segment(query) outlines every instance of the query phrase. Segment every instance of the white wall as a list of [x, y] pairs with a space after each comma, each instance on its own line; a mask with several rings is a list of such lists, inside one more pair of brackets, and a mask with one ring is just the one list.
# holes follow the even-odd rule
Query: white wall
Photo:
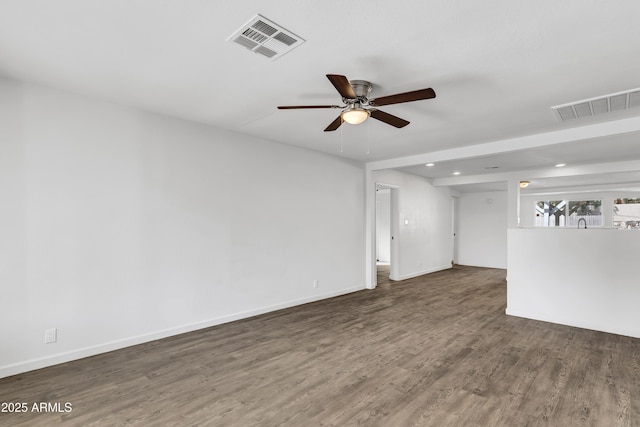
[[507, 314], [640, 338], [640, 311], [637, 306], [640, 298], [637, 269], [637, 258], [640, 251], [640, 241], [637, 230], [594, 229], [508, 229], [509, 256], [508, 263]]
[[[289, 306], [364, 288], [364, 174], [362, 166], [326, 155], [55, 91], [7, 80], [0, 80], [0, 242], [0, 335], [3, 344], [0, 353], [0, 377], [133, 344]], [[43, 345], [44, 329], [58, 327], [58, 343]]]
[[390, 213], [391, 189], [381, 189], [376, 191], [376, 259], [381, 262], [390, 262], [390, 251], [391, 237], [390, 222], [391, 220]]
[[398, 186], [399, 232], [397, 238], [399, 262], [394, 261], [397, 275], [393, 280], [400, 280], [450, 268], [453, 255], [452, 228], [452, 210], [451, 195], [448, 187], [435, 187], [425, 178], [390, 170], [374, 171], [374, 178], [376, 182]]
[[469, 193], [462, 193], [458, 200], [458, 263], [462, 265], [497, 268], [507, 268], [507, 191], [497, 192]]

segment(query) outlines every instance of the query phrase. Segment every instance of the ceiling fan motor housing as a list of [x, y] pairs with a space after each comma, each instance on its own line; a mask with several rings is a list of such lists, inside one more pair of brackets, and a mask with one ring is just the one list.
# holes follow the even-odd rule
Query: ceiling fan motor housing
[[372, 89], [372, 85], [369, 81], [359, 80], [351, 80], [350, 83], [356, 96], [361, 99], [364, 98], [366, 101]]

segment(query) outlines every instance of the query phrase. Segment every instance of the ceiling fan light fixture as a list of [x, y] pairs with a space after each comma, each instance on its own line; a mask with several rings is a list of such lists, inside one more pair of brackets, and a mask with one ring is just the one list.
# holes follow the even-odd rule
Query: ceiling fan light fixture
[[355, 107], [349, 109], [345, 111], [341, 114], [343, 121], [347, 122], [347, 123], [355, 125], [360, 124], [367, 120], [370, 114], [368, 110], [367, 110], [361, 108]]

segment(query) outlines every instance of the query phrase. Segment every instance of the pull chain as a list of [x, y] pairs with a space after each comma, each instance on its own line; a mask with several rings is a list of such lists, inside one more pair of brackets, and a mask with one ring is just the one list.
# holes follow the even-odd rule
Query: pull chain
[[367, 120], [367, 156], [369, 156], [370, 152], [370, 122], [371, 121]]

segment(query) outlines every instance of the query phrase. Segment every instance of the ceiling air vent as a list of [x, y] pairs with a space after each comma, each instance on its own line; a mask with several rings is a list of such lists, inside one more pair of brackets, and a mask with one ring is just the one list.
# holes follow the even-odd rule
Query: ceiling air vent
[[272, 60], [275, 60], [302, 44], [305, 40], [271, 21], [260, 15], [257, 15], [249, 21], [230, 36], [227, 40], [238, 44], [255, 53], [260, 54]]
[[559, 121], [564, 121], [597, 115], [614, 111], [626, 110], [631, 108], [640, 107], [640, 88], [626, 91], [570, 103], [551, 107], [556, 116]]

